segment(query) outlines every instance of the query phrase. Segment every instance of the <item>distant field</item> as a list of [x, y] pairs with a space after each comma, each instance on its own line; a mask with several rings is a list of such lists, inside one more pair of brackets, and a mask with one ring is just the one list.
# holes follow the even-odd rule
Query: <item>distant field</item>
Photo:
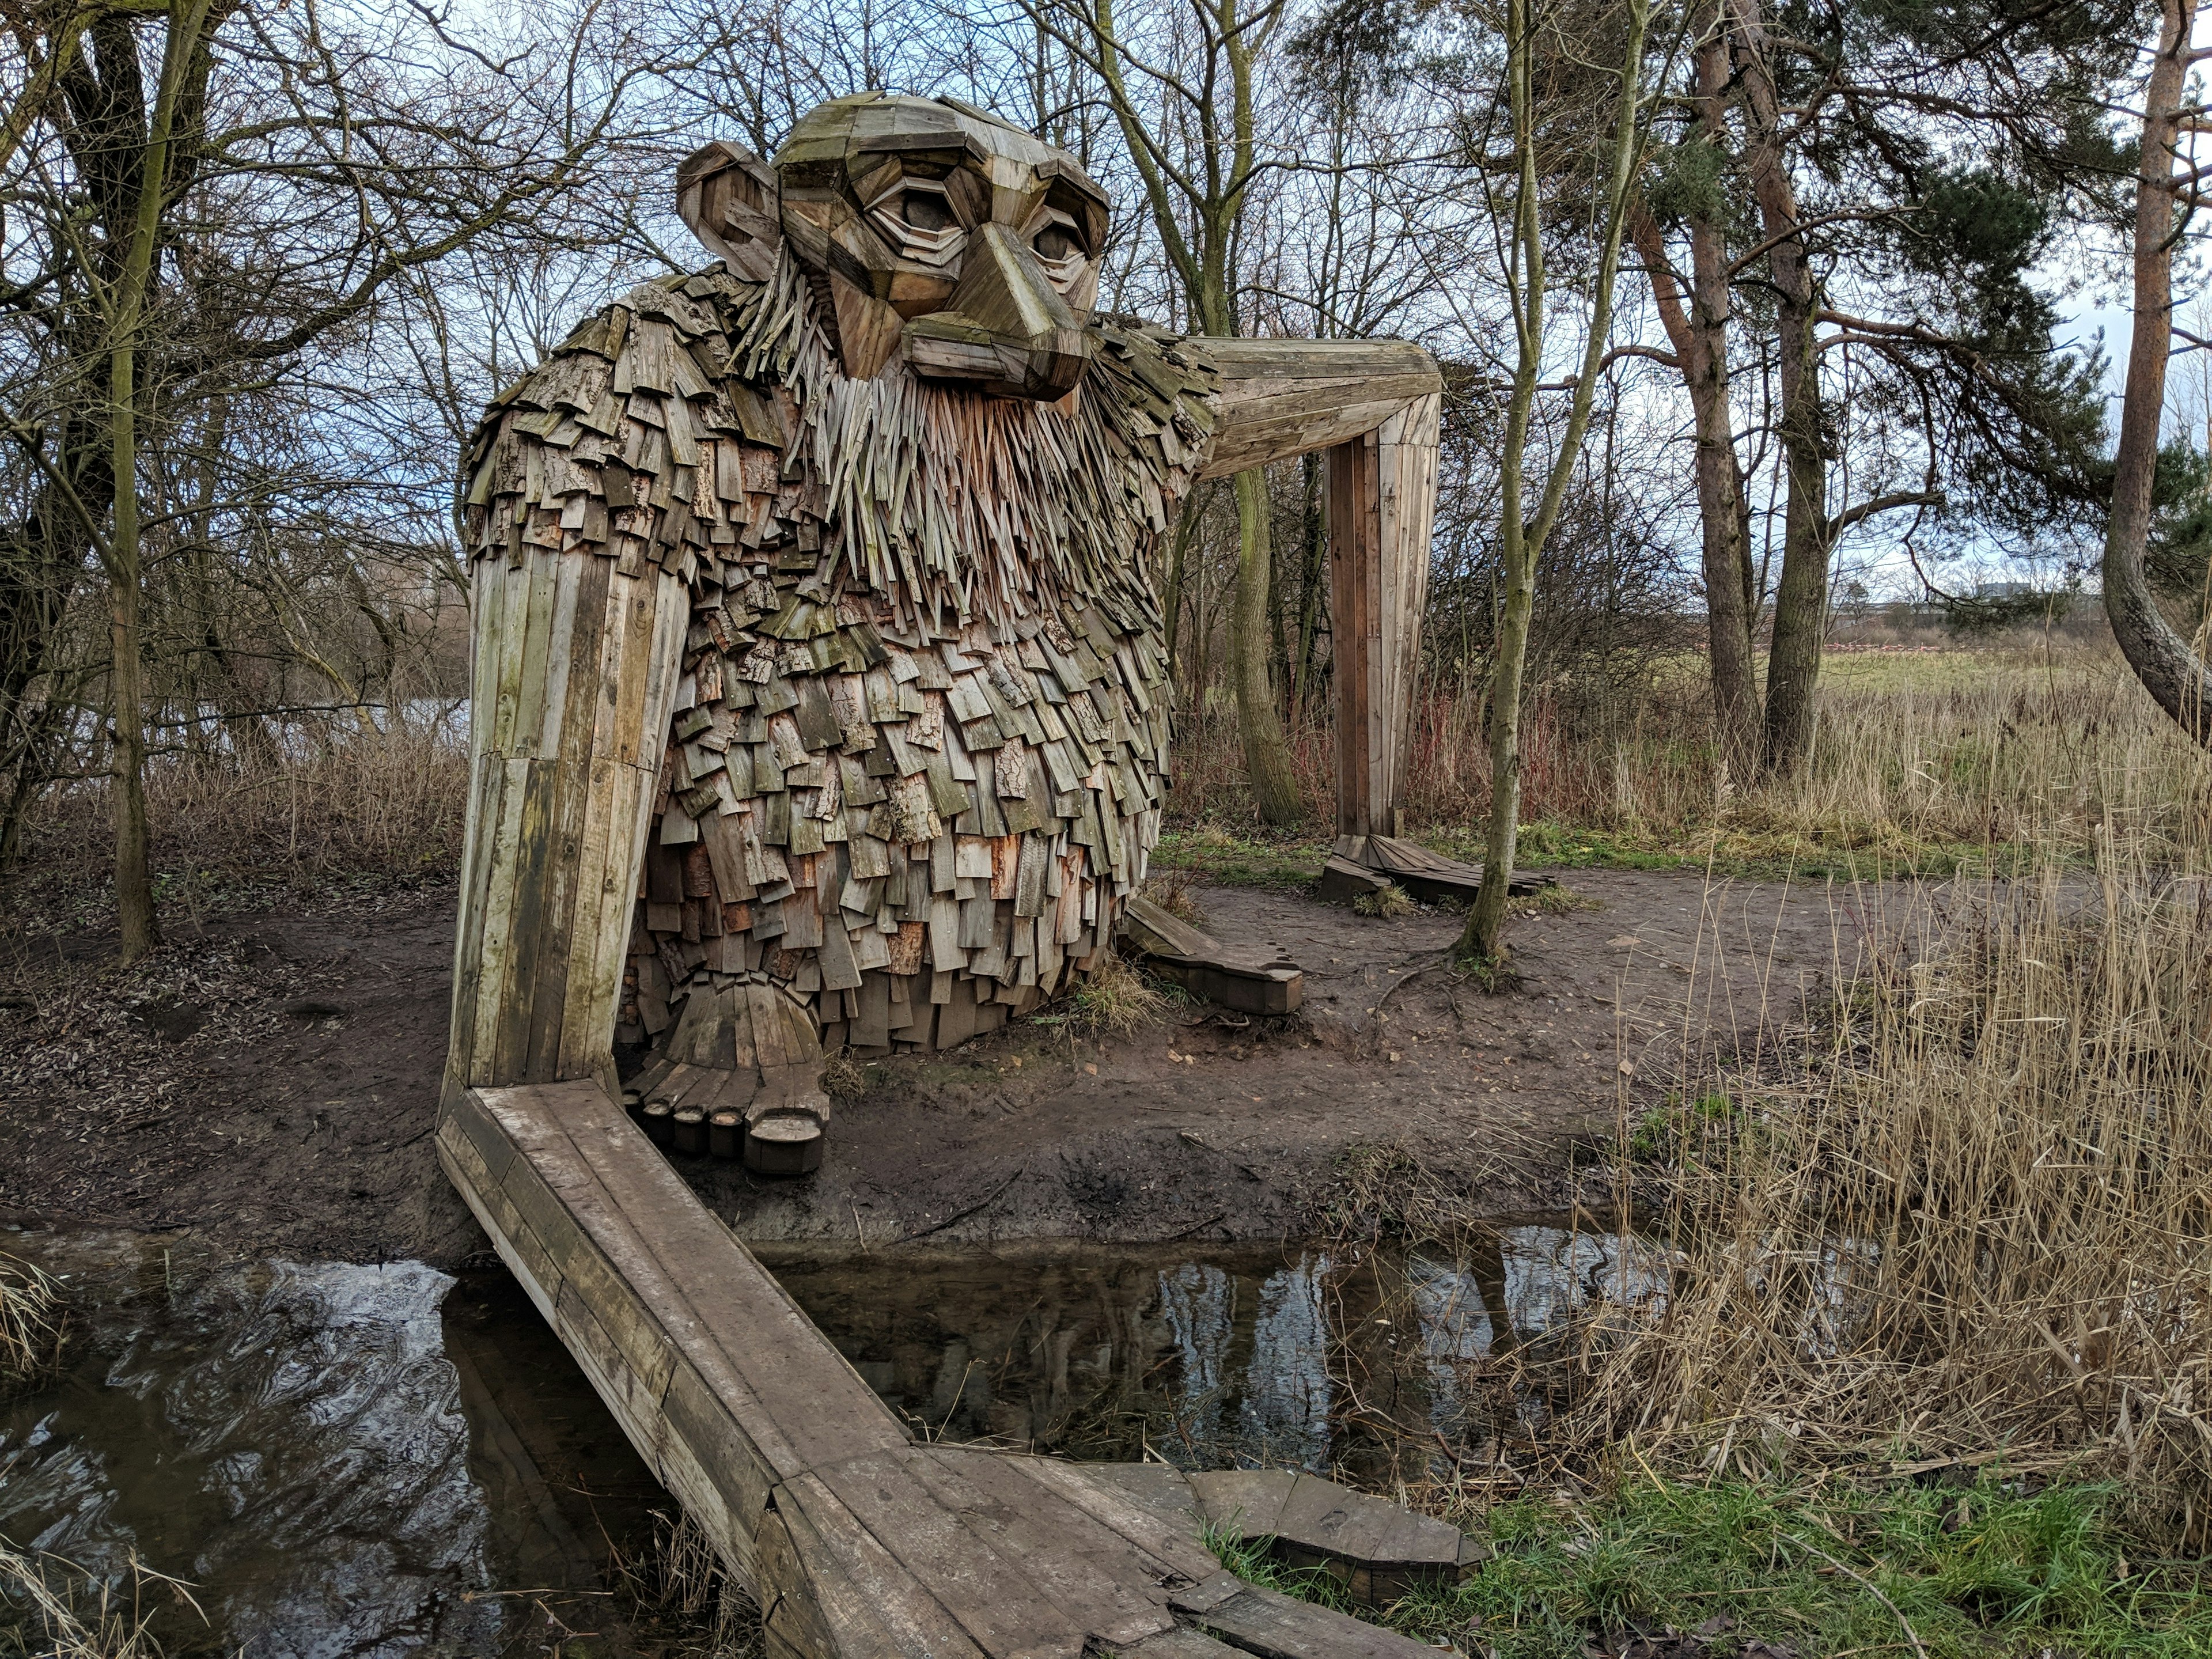
[[[2196, 865], [2208, 841], [2207, 763], [2148, 698], [2110, 643], [2027, 635], [1986, 646], [1883, 652], [1829, 652], [1823, 659], [1814, 757], [1799, 775], [1784, 780], [1722, 780], [1711, 744], [1702, 655], [1686, 652], [1655, 663], [1632, 706], [1600, 719], [1579, 715], [1557, 687], [1535, 687], [1524, 717], [1523, 857], [1534, 865], [1703, 866], [1765, 872], [1860, 874], [1911, 869], [1931, 874], [2027, 858], [2087, 859], [2100, 833], [2140, 836], [2166, 861]], [[1233, 722], [1220, 709], [1179, 736], [1168, 861], [1204, 867], [1232, 879], [1284, 880], [1325, 837], [1332, 791], [1330, 735], [1316, 724], [1294, 735], [1313, 826], [1300, 836], [1258, 837], [1243, 792]], [[1479, 848], [1489, 811], [1485, 708], [1478, 696], [1425, 697], [1415, 715], [1409, 828], [1425, 841], [1465, 857]]]

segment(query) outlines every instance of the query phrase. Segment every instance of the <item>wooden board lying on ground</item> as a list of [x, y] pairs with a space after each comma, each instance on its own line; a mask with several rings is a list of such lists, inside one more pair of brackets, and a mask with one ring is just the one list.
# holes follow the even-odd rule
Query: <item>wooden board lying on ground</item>
[[1302, 1005], [1303, 974], [1278, 948], [1231, 945], [1175, 917], [1150, 900], [1133, 896], [1128, 902], [1121, 922], [1121, 938], [1144, 957], [1151, 969], [1175, 981], [1195, 995], [1243, 1013], [1283, 1016]]
[[[769, 1654], [810, 1659], [1075, 1659], [1100, 1651], [1140, 1652], [1157, 1659], [1215, 1659], [1232, 1650], [1279, 1659], [1412, 1659], [1431, 1650], [1366, 1623], [1237, 1581], [1200, 1541], [1198, 1498], [1176, 1501], [1172, 1480], [964, 1446], [919, 1443], [739, 1242], [705, 1207], [595, 1082], [467, 1090], [441, 1117], [436, 1142], [440, 1163], [637, 1449], [762, 1606]], [[1304, 1475], [1291, 1488], [1319, 1519], [1296, 1524], [1353, 1572], [1386, 1573], [1431, 1523], [1325, 1527], [1328, 1515], [1407, 1514]], [[1331, 1553], [1378, 1541], [1392, 1553], [1388, 1561]]]
[[[1385, 835], [1340, 836], [1328, 865], [1333, 868], [1340, 861], [1389, 878], [1414, 897], [1428, 901], [1470, 902], [1480, 887], [1481, 870], [1477, 866], [1439, 854], [1409, 841]], [[1507, 890], [1512, 896], [1528, 896], [1557, 883], [1553, 877], [1515, 872]], [[1339, 872], [1334, 885], [1340, 889], [1357, 886], [1351, 872]], [[1329, 872], [1325, 869], [1323, 897], [1335, 896], [1328, 889]]]

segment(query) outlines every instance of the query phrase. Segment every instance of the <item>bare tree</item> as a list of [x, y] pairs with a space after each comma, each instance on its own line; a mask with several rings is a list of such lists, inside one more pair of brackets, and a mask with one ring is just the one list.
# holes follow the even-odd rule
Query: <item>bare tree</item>
[[[1266, 55], [1287, 13], [1288, 0], [1260, 0], [1248, 12], [1235, 0], [1197, 0], [1155, 43], [1139, 42], [1118, 21], [1111, 0], [1024, 0], [1031, 18], [1095, 76], [1113, 110], [1161, 249], [1175, 276], [1191, 322], [1200, 332], [1231, 337], [1241, 333], [1239, 252], [1246, 210], [1263, 167], [1259, 124], [1260, 75]], [[1295, 823], [1304, 813], [1270, 672], [1272, 518], [1264, 470], [1255, 468], [1235, 476], [1238, 529], [1237, 585], [1230, 627], [1231, 671], [1250, 787], [1261, 816], [1272, 825]]]
[[1529, 0], [1508, 0], [1504, 19], [1506, 94], [1515, 170], [1510, 188], [1495, 196], [1516, 354], [1500, 461], [1499, 555], [1504, 591], [1491, 702], [1492, 800], [1483, 878], [1460, 942], [1461, 956], [1483, 964], [1503, 960], [1502, 933], [1517, 843], [1521, 775], [1519, 722], [1536, 567], [1567, 495], [1604, 363], [1621, 250], [1649, 111], [1643, 90], [1644, 60], [1650, 11], [1647, 0], [1623, 0], [1616, 89], [1604, 145], [1607, 169], [1592, 205], [1596, 233], [1588, 326], [1564, 424], [1532, 517], [1526, 509], [1528, 452], [1547, 351], [1546, 203], [1540, 172], [1536, 65], [1546, 47], [1539, 35], [1559, 27], [1559, 16], [1537, 16]]

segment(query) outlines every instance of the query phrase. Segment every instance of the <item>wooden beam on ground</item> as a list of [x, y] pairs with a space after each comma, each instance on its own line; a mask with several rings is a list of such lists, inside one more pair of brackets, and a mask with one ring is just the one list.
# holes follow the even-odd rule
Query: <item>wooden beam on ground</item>
[[[638, 1449], [763, 1607], [768, 1651], [780, 1659], [1069, 1659], [1103, 1651], [1142, 1652], [1152, 1659], [1216, 1659], [1231, 1650], [1285, 1659], [1412, 1659], [1431, 1650], [1369, 1624], [1241, 1583], [1200, 1543], [1198, 1498], [1170, 1480], [963, 1446], [915, 1444], [900, 1421], [593, 1081], [466, 1091], [441, 1115], [435, 1143], [441, 1164]], [[1379, 1547], [1390, 1558], [1363, 1560], [1370, 1577], [1420, 1544], [1432, 1523], [1307, 1476], [1292, 1477], [1296, 1531], [1318, 1540], [1322, 1559]]]
[[[1370, 884], [1385, 878], [1404, 889], [1412, 896], [1429, 902], [1471, 902], [1480, 886], [1480, 867], [1437, 854], [1413, 842], [1386, 836], [1340, 836], [1323, 872], [1323, 897], [1356, 897], [1363, 875]], [[1516, 872], [1509, 883], [1509, 895], [1527, 897], [1558, 883], [1552, 876]]]

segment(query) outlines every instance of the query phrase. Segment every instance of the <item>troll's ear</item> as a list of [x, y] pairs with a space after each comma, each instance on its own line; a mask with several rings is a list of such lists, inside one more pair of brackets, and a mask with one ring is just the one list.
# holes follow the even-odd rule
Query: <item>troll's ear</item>
[[775, 173], [747, 149], [732, 142], [717, 140], [695, 151], [680, 164], [677, 174], [677, 206], [681, 217], [705, 247], [726, 261], [735, 274], [763, 282], [773, 274], [777, 252], [783, 239], [779, 210], [779, 186]]

